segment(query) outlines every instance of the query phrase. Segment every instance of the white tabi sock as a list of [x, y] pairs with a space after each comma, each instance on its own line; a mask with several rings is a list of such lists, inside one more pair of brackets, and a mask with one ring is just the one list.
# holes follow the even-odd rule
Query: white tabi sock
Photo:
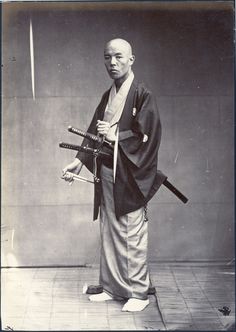
[[109, 293], [104, 292], [97, 294], [93, 295], [92, 294], [89, 298], [90, 301], [95, 302], [102, 302], [110, 300], [113, 300], [113, 297], [108, 294]]
[[149, 299], [145, 300], [138, 299], [134, 298], [130, 298], [125, 304], [122, 309], [122, 311], [134, 312], [138, 312], [144, 310], [149, 303]]

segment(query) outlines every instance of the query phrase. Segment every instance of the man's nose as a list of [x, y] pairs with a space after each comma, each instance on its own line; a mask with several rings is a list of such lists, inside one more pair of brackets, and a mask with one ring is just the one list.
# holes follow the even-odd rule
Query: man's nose
[[111, 63], [111, 65], [115, 65], [116, 64], [116, 60], [115, 57], [111, 57], [110, 65]]

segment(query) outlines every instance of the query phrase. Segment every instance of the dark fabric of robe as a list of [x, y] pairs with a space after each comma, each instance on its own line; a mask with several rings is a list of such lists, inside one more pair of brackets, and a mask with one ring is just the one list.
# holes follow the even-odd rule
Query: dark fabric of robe
[[[114, 189], [115, 211], [117, 219], [121, 216], [134, 211], [144, 206], [153, 196], [167, 177], [161, 171], [157, 170], [158, 154], [161, 138], [161, 123], [155, 97], [143, 84], [139, 83], [133, 82], [129, 91], [119, 123], [119, 145], [117, 161], [117, 168]], [[87, 132], [97, 135], [97, 131], [96, 126], [97, 120], [103, 120], [105, 109], [108, 101], [110, 89], [103, 94], [101, 101], [96, 110]], [[101, 201], [101, 184], [96, 182], [95, 187], [94, 202], [94, 221], [98, 216], [99, 208]], [[93, 157], [83, 152], [78, 152], [76, 156], [93, 173]], [[96, 148], [98, 144], [85, 138], [81, 145]], [[99, 178], [102, 160], [98, 157], [98, 176]], [[147, 141], [143, 142], [144, 134], [148, 137]]]

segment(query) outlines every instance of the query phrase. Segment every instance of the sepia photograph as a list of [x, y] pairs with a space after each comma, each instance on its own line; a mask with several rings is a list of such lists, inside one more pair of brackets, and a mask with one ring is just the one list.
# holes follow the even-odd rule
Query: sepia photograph
[[1, 3], [2, 52], [1, 153], [1, 331], [147, 331], [235, 331], [235, 305], [234, 122], [234, 5], [234, 1], [85, 1], [17, 1]]

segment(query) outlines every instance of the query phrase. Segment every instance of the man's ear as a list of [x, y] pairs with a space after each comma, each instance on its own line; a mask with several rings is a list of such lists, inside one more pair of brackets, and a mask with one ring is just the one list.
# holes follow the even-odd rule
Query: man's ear
[[135, 56], [133, 55], [130, 56], [130, 60], [131, 66], [133, 64], [135, 60]]

